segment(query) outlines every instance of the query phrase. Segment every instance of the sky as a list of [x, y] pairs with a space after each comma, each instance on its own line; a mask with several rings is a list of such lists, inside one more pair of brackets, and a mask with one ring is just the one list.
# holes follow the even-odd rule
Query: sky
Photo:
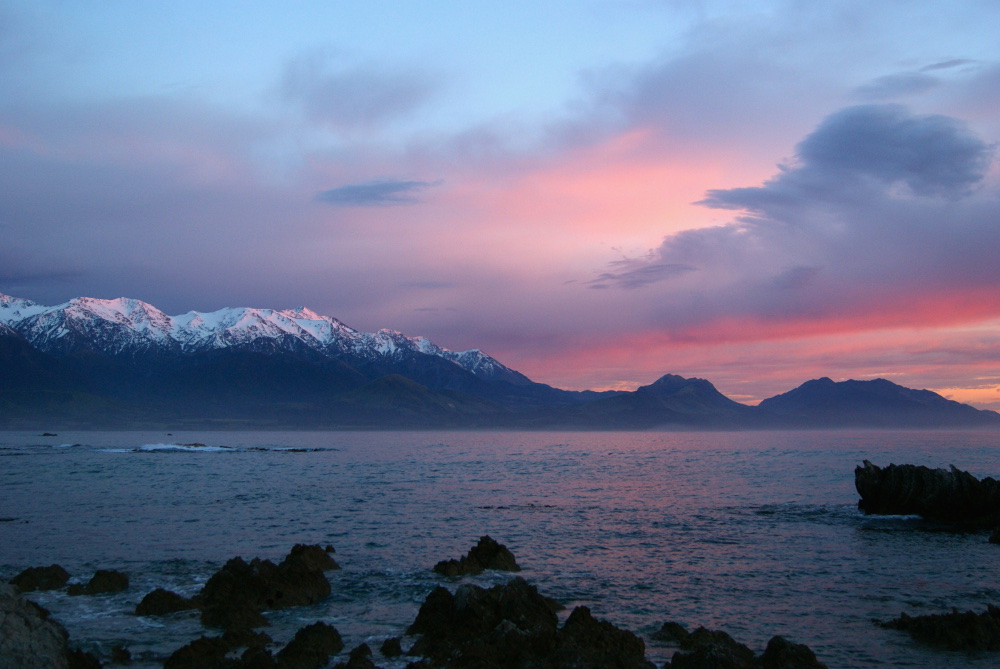
[[668, 373], [708, 379], [731, 398], [751, 404], [817, 377], [890, 380], [986, 408], [1000, 409], [1000, 39], [1000, 3], [985, 1], [644, 0], [277, 2], [0, 0], [0, 292], [52, 305], [78, 296], [139, 298], [171, 314], [234, 307], [311, 308], [366, 332], [388, 327], [457, 350], [479, 348], [535, 380], [568, 389], [634, 389]]

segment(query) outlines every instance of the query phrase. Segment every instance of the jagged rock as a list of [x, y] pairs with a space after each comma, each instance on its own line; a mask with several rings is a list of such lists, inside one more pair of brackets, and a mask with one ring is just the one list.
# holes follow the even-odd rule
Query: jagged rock
[[342, 662], [334, 665], [333, 669], [381, 669], [371, 660], [372, 652], [370, 648], [367, 644], [363, 643], [352, 650], [346, 663]]
[[556, 654], [556, 666], [574, 667], [580, 669], [653, 669], [653, 665], [645, 660], [645, 648], [643, 640], [632, 633], [618, 628], [608, 622], [594, 619], [588, 607], [581, 606], [574, 609], [558, 634], [558, 648]]
[[48, 611], [19, 596], [16, 587], [0, 583], [0, 669], [69, 669], [68, 650], [66, 644], [67, 634], [59, 624], [48, 618]]
[[672, 621], [668, 621], [663, 624], [659, 630], [651, 635], [653, 639], [677, 645], [682, 645], [690, 634], [683, 626], [676, 622]]
[[988, 528], [1000, 525], [1000, 482], [988, 477], [981, 480], [952, 466], [949, 470], [910, 465], [893, 465], [881, 468], [866, 460], [855, 471], [856, 488], [861, 497], [857, 507], [866, 514], [895, 515], [918, 515], [928, 520], [966, 526]]
[[136, 616], [165, 615], [180, 611], [193, 609], [197, 608], [196, 602], [192, 599], [185, 598], [171, 591], [162, 588], [158, 588], [143, 597], [134, 611]]
[[111, 662], [117, 664], [127, 664], [131, 663], [132, 657], [131, 652], [126, 647], [119, 645], [111, 647]]
[[434, 568], [435, 572], [448, 576], [458, 576], [468, 574], [476, 574], [488, 569], [514, 572], [521, 571], [511, 551], [488, 536], [482, 536], [476, 546], [472, 547], [467, 555], [458, 560], [451, 559], [439, 562]]
[[[201, 637], [175, 651], [164, 663], [164, 669], [267, 669], [274, 666], [273, 659], [268, 664], [266, 660], [261, 664], [263, 657], [270, 658], [270, 654], [264, 647], [273, 640], [266, 634], [246, 631], [236, 633], [228, 631], [219, 637]], [[247, 648], [239, 659], [235, 659], [227, 656], [240, 648]]]
[[746, 646], [737, 642], [725, 632], [699, 627], [688, 635], [681, 645], [683, 650], [675, 653], [672, 658], [669, 667], [679, 669], [752, 669], [754, 665], [754, 653]]
[[819, 662], [812, 650], [806, 645], [793, 643], [780, 636], [775, 636], [770, 639], [764, 652], [757, 660], [757, 665], [762, 669], [827, 669], [825, 664]]
[[58, 589], [66, 585], [70, 577], [69, 573], [57, 563], [47, 567], [29, 567], [10, 580], [10, 584], [14, 585], [22, 592]]
[[70, 596], [89, 595], [93, 595], [120, 592], [128, 589], [129, 581], [127, 575], [121, 572], [113, 570], [98, 570], [88, 583], [84, 585], [75, 584], [70, 586], [67, 591]]
[[479, 667], [485, 669], [574, 667], [578, 669], [598, 668], [647, 669], [653, 666], [644, 660], [644, 645], [641, 639], [606, 622], [595, 620], [586, 607], [577, 607], [560, 630], [550, 602], [522, 578], [516, 577], [504, 584], [487, 589], [471, 584], [462, 584], [453, 594], [443, 587], [436, 588], [427, 596], [407, 634], [421, 635], [409, 652], [410, 655], [425, 656], [432, 666], [451, 667]]
[[926, 644], [950, 650], [979, 651], [1000, 651], [1000, 607], [989, 605], [986, 611], [978, 614], [971, 611], [961, 612], [955, 610], [947, 614], [935, 614], [911, 617], [904, 613], [899, 618], [885, 622], [878, 622], [882, 627], [904, 631], [916, 640]]
[[232, 558], [206, 583], [199, 596], [203, 606], [202, 621], [206, 626], [233, 629], [258, 627], [267, 624], [260, 611], [313, 604], [325, 599], [331, 593], [330, 584], [323, 573], [323, 569], [338, 568], [322, 548], [296, 545], [278, 566], [268, 560], [254, 559], [249, 564], [240, 558]]
[[380, 651], [383, 656], [387, 658], [394, 658], [403, 654], [401, 646], [401, 641], [397, 636], [384, 640], [380, 647]]
[[101, 669], [103, 664], [93, 655], [82, 650], [76, 649], [72, 649], [67, 652], [68, 664], [68, 669]]
[[436, 587], [426, 598], [407, 634], [422, 634], [408, 654], [424, 656], [441, 665], [457, 655], [463, 657], [473, 665], [477, 659], [485, 667], [523, 667], [529, 658], [550, 655], [556, 648], [557, 618], [538, 591], [521, 578], [515, 578], [505, 584], [486, 589], [470, 584], [462, 584], [453, 595], [443, 587]]
[[331, 656], [341, 651], [344, 645], [340, 635], [334, 627], [324, 622], [317, 622], [297, 631], [294, 637], [277, 655], [277, 666], [281, 669], [319, 669], [325, 665]]

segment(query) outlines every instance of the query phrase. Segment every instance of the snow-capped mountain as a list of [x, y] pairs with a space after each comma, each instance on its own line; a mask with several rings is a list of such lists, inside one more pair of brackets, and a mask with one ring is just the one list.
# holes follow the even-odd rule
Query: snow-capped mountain
[[443, 359], [484, 380], [503, 381], [517, 385], [531, 385], [531, 380], [477, 349], [457, 352], [440, 347], [424, 337], [409, 337], [399, 332], [385, 329], [372, 333], [360, 332], [329, 316], [324, 316], [304, 307], [284, 310], [249, 308], [226, 308], [206, 313], [193, 311], [177, 316], [169, 316], [150, 304], [135, 299], [119, 298], [110, 300], [80, 297], [59, 305], [45, 306], [23, 299], [0, 294], [0, 322], [22, 335], [32, 346], [46, 353], [63, 355], [86, 349], [110, 356], [138, 356], [152, 354], [181, 355], [228, 349], [266, 353], [291, 352], [313, 352], [324, 358], [358, 360], [380, 363], [397, 361], [418, 354]]

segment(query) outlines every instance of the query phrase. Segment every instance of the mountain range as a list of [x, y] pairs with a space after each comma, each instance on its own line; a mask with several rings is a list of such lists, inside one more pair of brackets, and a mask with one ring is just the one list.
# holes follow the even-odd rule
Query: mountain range
[[146, 302], [124, 298], [109, 300], [82, 297], [51, 307], [0, 293], [0, 428], [111, 427], [439, 428], [698, 429], [1000, 426], [1000, 414], [951, 401], [930, 391], [908, 389], [885, 380], [835, 382], [824, 377], [751, 407], [726, 398], [707, 380], [668, 375], [633, 391], [568, 391], [535, 382], [478, 349], [457, 352], [440, 347], [424, 337], [410, 337], [390, 329], [367, 334], [303, 307], [285, 310], [234, 308], [169, 316]]

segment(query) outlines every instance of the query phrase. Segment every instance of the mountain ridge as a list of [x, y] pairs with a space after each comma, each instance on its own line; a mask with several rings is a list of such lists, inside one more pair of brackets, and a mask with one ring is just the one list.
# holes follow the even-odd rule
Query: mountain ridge
[[704, 379], [667, 374], [633, 391], [568, 391], [537, 383], [478, 349], [451, 351], [428, 340], [388, 329], [366, 334], [305, 307], [281, 310], [244, 307], [169, 316], [151, 304], [131, 298], [107, 300], [79, 297], [51, 307], [0, 293], [0, 427], [64, 421], [101, 425], [189, 424], [329, 427], [422, 427], [614, 429], [732, 429], [878, 427], [1000, 427], [1000, 414], [957, 403], [930, 391], [905, 388], [884, 379], [835, 382], [824, 376], [753, 406], [732, 401]]

